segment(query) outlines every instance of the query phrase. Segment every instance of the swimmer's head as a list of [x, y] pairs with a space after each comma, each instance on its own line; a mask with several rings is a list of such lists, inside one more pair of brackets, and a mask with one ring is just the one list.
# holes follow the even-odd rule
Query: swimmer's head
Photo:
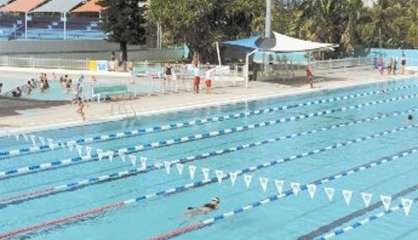
[[409, 115], [408, 116], [408, 120], [413, 120], [413, 116], [411, 114]]
[[219, 204], [220, 203], [220, 199], [217, 197], [214, 198], [210, 201], [217, 204]]

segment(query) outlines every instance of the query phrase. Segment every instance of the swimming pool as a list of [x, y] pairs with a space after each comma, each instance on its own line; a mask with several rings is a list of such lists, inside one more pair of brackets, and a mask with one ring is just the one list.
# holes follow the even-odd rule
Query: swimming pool
[[[182, 239], [327, 239], [335, 236], [342, 239], [417, 239], [417, 209], [413, 205], [408, 218], [400, 209], [381, 215], [385, 207], [373, 204], [380, 203], [380, 195], [389, 196], [395, 194], [390, 207], [400, 204], [401, 198], [412, 199], [418, 197], [418, 193], [414, 187], [418, 183], [416, 158], [418, 151], [418, 142], [415, 123], [406, 121], [408, 115], [418, 113], [418, 83], [417, 78], [380, 85], [371, 85], [349, 89], [221, 106], [92, 125], [46, 131], [0, 138], [0, 240], [25, 235], [33, 239], [149, 239], [153, 237], [164, 239], [164, 234], [171, 233]], [[221, 200], [220, 208], [208, 214], [190, 219], [183, 217], [187, 207], [202, 205], [217, 195]], [[373, 193], [370, 208], [366, 209], [361, 193]], [[259, 182], [266, 184], [265, 192]], [[380, 93], [384, 87], [386, 94]]]
[[[38, 100], [59, 101], [70, 101], [74, 99], [75, 94], [75, 90], [76, 84], [81, 75], [77, 74], [68, 74], [69, 78], [73, 80], [72, 89], [69, 93], [56, 78], [54, 80], [53, 73], [48, 73], [50, 88], [47, 92], [41, 92], [39, 88], [35, 88], [30, 95], [23, 94], [22, 98]], [[0, 71], [0, 81], [3, 85], [2, 92], [4, 94], [9, 91], [16, 89], [16, 87], [25, 85], [27, 81], [33, 78], [39, 79], [39, 74], [35, 73], [4, 71]], [[96, 76], [97, 82], [99, 84], [127, 84], [129, 77], [123, 77], [100, 76]], [[83, 88], [83, 92], [82, 96], [86, 99], [91, 99], [91, 89], [93, 85], [91, 78], [86, 76], [82, 86]], [[137, 84], [136, 89], [129, 89], [136, 92], [141, 93], [147, 90], [141, 84]], [[60, 74], [55, 74], [57, 78], [61, 76]]]

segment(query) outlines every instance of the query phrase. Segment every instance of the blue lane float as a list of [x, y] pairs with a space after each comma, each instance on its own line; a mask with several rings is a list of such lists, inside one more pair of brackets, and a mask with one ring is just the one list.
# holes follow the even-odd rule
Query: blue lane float
[[[0, 206], [3, 207], [32, 199], [38, 198], [67, 191], [71, 191], [83, 187], [104, 182], [106, 182], [137, 175], [164, 168], [164, 164], [156, 164], [152, 165], [144, 166], [140, 168], [135, 168], [97, 177], [92, 177], [88, 179], [81, 180], [47, 188], [35, 190], [30, 192], [21, 194], [11, 197], [0, 199]], [[376, 116], [338, 124], [288, 135], [259, 141], [254, 143], [244, 144], [228, 148], [186, 157], [168, 162], [170, 166], [186, 163], [222, 155], [255, 147], [280, 141], [322, 132], [355, 125], [378, 120], [389, 117], [403, 115], [412, 113], [418, 110], [418, 108], [413, 109], [400, 112], [395, 112], [383, 114]]]
[[[332, 232], [326, 234], [316, 239], [319, 240], [328, 240], [349, 232], [381, 218], [390, 214], [398, 211], [403, 209], [405, 212], [409, 210], [405, 210], [406, 206], [404, 202], [398, 205], [393, 207], [392, 207], [387, 210], [379, 212], [370, 216], [359, 221], [357, 221], [348, 226], [343, 228], [339, 228], [336, 230]], [[417, 202], [418, 198], [416, 198], [412, 200]]]
[[379, 212], [363, 219], [359, 221], [357, 221], [343, 228], [339, 228], [320, 237], [316, 239], [319, 240], [328, 240], [334, 238], [338, 236], [356, 229], [381, 218], [390, 214], [398, 211], [403, 209], [405, 213], [406, 216], [408, 216], [412, 206], [412, 202], [418, 200], [418, 198], [414, 198], [416, 199], [402, 199], [402, 201], [399, 205], [392, 207], [387, 210]]
[[123, 148], [113, 151], [107, 151], [107, 154], [103, 156], [98, 152], [98, 154], [83, 156], [35, 165], [22, 167], [5, 171], [0, 171], [0, 180], [6, 178], [29, 174], [36, 172], [43, 171], [78, 164], [101, 160], [104, 158], [111, 159], [118, 156], [120, 152], [127, 154], [131, 154], [155, 148], [157, 148], [208, 138], [231, 134], [236, 132], [240, 132], [261, 127], [270, 126], [276, 124], [297, 121], [302, 119], [311, 118], [316, 116], [320, 116], [338, 112], [342, 112], [376, 105], [390, 102], [404, 100], [418, 97], [418, 94], [402, 96], [381, 100], [364, 103], [316, 112], [313, 113], [301, 114], [297, 116], [287, 117], [260, 123], [225, 129], [203, 134], [197, 134], [190, 136], [156, 142], [127, 148]]
[[[161, 194], [157, 193], [153, 193], [104, 206], [73, 215], [61, 218], [43, 223], [21, 228], [0, 234], [0, 239], [4, 239], [15, 238], [19, 236], [31, 234], [38, 232], [52, 229], [61, 226], [75, 223], [102, 215], [110, 211], [123, 208], [144, 200], [153, 198], [159, 196], [171, 195], [177, 193], [183, 192], [189, 189], [204, 186], [212, 182], [218, 182], [218, 178], [216, 177], [209, 180], [192, 183], [179, 187], [169, 189], [161, 192]], [[166, 233], [150, 239], [167, 239], [196, 230], [216, 223], [225, 219], [278, 200], [295, 194], [291, 189], [286, 192], [272, 196], [237, 209], [205, 220], [199, 223], [186, 226], [180, 229], [183, 231], [177, 231], [178, 229], [171, 231], [171, 235]], [[300, 185], [300, 191], [304, 191], [308, 189], [309, 184], [319, 185], [369, 169], [374, 168], [383, 164], [397, 160], [418, 152], [418, 146], [398, 153], [393, 155], [387, 156], [374, 161], [351, 168], [331, 176], [322, 178], [305, 185]], [[263, 164], [241, 170], [241, 174], [255, 171], [259, 169], [274, 165], [273, 162]], [[222, 179], [227, 180], [232, 175], [226, 174]], [[157, 238], [161, 236], [165, 236], [169, 238]], [[347, 144], [355, 143], [354, 140]], [[317, 152], [315, 149], [313, 152]], [[336, 145], [341, 146], [341, 144]]]
[[[359, 109], [385, 103], [410, 99], [418, 97], [418, 93], [410, 95], [396, 97], [388, 99], [372, 101], [370, 102], [347, 106], [315, 112], [288, 117], [278, 119], [260, 123], [247, 125], [225, 129], [203, 134], [195, 134], [195, 135], [160, 141], [152, 143], [139, 145], [127, 148], [123, 148], [113, 151], [114, 150], [107, 151], [108, 154], [102, 157], [112, 160], [114, 157], [118, 157], [118, 152], [123, 152], [126, 154], [131, 154], [151, 149], [199, 140], [203, 139], [231, 134], [237, 132], [242, 132], [251, 129], [289, 122], [292, 122], [314, 117], [326, 115], [338, 112], [346, 112], [344, 111]], [[102, 159], [98, 153], [90, 156], [81, 156], [53, 162], [44, 163], [37, 165], [27, 166], [15, 169], [4, 171], [0, 171], [0, 180], [6, 178], [29, 174], [36, 172], [67, 166], [101, 160]]]
[[[109, 141], [122, 138], [131, 137], [152, 133], [200, 125], [228, 120], [260, 115], [290, 109], [307, 106], [318, 105], [320, 104], [344, 101], [356, 98], [381, 94], [382, 90], [374, 90], [371, 91], [343, 96], [304, 102], [302, 103], [287, 105], [271, 108], [267, 108], [251, 111], [206, 118], [202, 119], [197, 119], [189, 121], [170, 124], [146, 128], [142, 128], [129, 131], [113, 133], [111, 134], [85, 138], [64, 142], [58, 141], [53, 144], [42, 144], [38, 146], [34, 143], [31, 147], [0, 152], [0, 159], [15, 157], [21, 155], [42, 152], [71, 147], [70, 145], [79, 145], [95, 143], [96, 142]], [[418, 87], [418, 84], [414, 84], [398, 87], [385, 89], [385, 91], [390, 92], [406, 89], [410, 89]], [[20, 135], [15, 135], [18, 140]], [[21, 135], [24, 137], [27, 135]]]

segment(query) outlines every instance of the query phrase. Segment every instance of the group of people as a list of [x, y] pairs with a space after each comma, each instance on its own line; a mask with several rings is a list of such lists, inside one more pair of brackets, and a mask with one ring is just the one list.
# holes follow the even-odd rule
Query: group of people
[[48, 80], [48, 77], [46, 73], [41, 73], [39, 77], [39, 81], [35, 80], [35, 78], [30, 79], [32, 80], [27, 81], [25, 85], [16, 87], [16, 88], [11, 91], [11, 95], [14, 97], [20, 97], [24, 94], [29, 95], [31, 95], [33, 90], [37, 88], [39, 88], [42, 93], [45, 93], [50, 87]]
[[[201, 68], [199, 62], [200, 61], [194, 60], [193, 61], [191, 65], [185, 66], [184, 72], [190, 72], [192, 75], [192, 79], [193, 93], [198, 94], [199, 94], [202, 75], [204, 75], [204, 83], [206, 87], [206, 93], [211, 93], [212, 85], [212, 80], [213, 74], [216, 69], [217, 68], [212, 68], [209, 63], [206, 64], [204, 68], [204, 73], [202, 74]], [[163, 87], [164, 93], [167, 88], [167, 86], [170, 86], [172, 81], [176, 77], [174, 67], [169, 63], [165, 65], [164, 72], [164, 78]]]
[[[377, 66], [377, 67], [379, 71], [382, 76], [385, 74], [385, 68], [386, 68], [388, 76], [389, 75], [396, 75], [398, 69], [399, 59], [397, 58], [391, 57], [387, 66], [385, 67], [385, 65], [383, 56], [381, 56], [378, 61]], [[402, 56], [400, 59], [400, 72], [403, 76], [405, 74], [407, 61], [405, 54], [402, 54]]]

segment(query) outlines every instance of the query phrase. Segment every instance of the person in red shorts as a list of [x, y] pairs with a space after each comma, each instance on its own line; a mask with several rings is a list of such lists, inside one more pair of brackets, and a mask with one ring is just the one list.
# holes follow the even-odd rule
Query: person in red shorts
[[211, 91], [212, 85], [212, 77], [213, 71], [216, 69], [210, 69], [210, 67], [209, 63], [207, 63], [205, 69], [206, 73], [205, 71], [205, 78], [206, 92], [208, 95]]

